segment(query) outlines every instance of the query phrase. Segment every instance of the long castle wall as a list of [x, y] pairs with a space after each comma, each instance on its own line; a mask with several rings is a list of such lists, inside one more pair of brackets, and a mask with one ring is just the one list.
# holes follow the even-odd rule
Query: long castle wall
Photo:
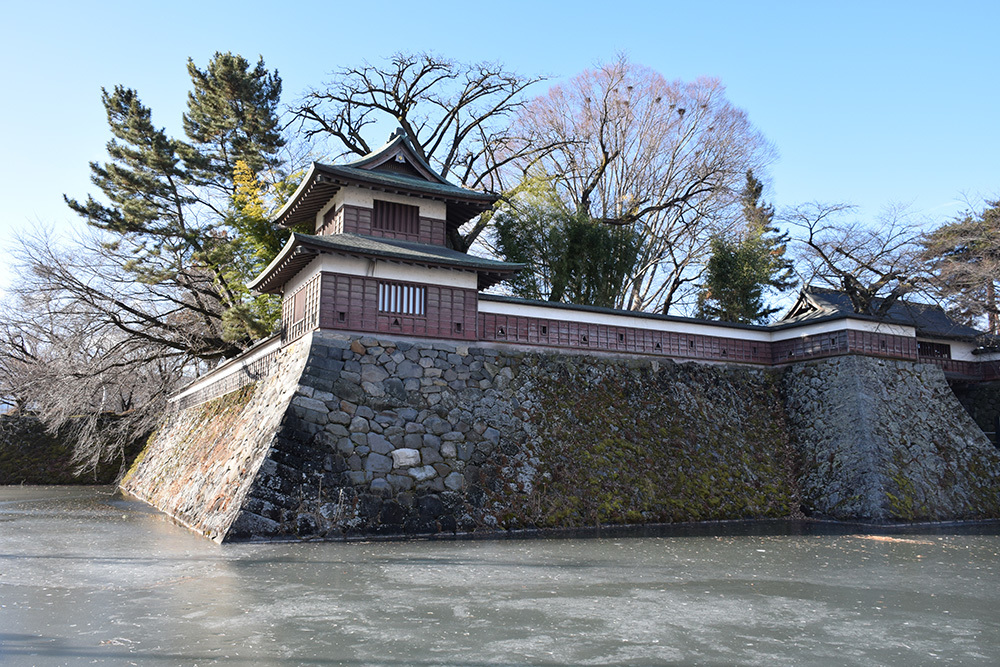
[[534, 348], [394, 340], [316, 330], [283, 349], [266, 380], [170, 416], [122, 487], [214, 539], [301, 538], [492, 531], [526, 528], [795, 516], [801, 507], [820, 515], [869, 520], [992, 517], [1000, 515], [997, 485], [1000, 460], [948, 391], [940, 368], [852, 356], [792, 365], [785, 370], [715, 364], [681, 363], [648, 357], [569, 353]]

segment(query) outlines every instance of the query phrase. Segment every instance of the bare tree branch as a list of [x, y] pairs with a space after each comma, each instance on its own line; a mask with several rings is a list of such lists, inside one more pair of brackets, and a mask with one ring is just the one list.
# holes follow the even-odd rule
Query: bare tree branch
[[845, 291], [856, 313], [883, 317], [895, 303], [910, 293], [927, 285], [929, 280], [919, 244], [922, 228], [908, 217], [904, 207], [891, 206], [884, 210], [874, 225], [867, 225], [857, 221], [844, 221], [842, 216], [853, 211], [855, 207], [845, 204], [827, 204], [814, 202], [784, 210], [780, 218], [793, 229], [792, 240], [799, 249], [798, 255], [800, 276], [803, 284], [823, 284]]
[[81, 469], [89, 469], [104, 461], [120, 459], [123, 451], [150, 432], [161, 415], [167, 396], [176, 389], [191, 358], [186, 353], [167, 349], [122, 332], [104, 318], [96, 317], [89, 306], [54, 290], [16, 289], [0, 307], [0, 396], [21, 410], [37, 414], [50, 430], [74, 441], [74, 457]]
[[[524, 92], [543, 78], [525, 77], [507, 70], [498, 63], [464, 64], [430, 53], [397, 53], [386, 62], [339, 69], [325, 88], [310, 91], [299, 104], [295, 112], [306, 136], [331, 136], [338, 142], [344, 154], [362, 156], [371, 152], [373, 146], [364, 138], [372, 124], [389, 119], [402, 128], [413, 141], [415, 150], [444, 176], [455, 179], [461, 186], [497, 192], [507, 190], [512, 166], [519, 160], [531, 160], [551, 149], [550, 145], [534, 136], [524, 136], [514, 131], [512, 121], [525, 104]], [[489, 216], [450, 236], [449, 243], [458, 250], [467, 251], [489, 222]]]
[[739, 216], [734, 209], [748, 168], [760, 174], [774, 156], [773, 149], [742, 112], [726, 101], [722, 84], [706, 77], [691, 83], [671, 82], [652, 70], [631, 64], [622, 56], [617, 61], [583, 73], [529, 103], [520, 114], [520, 134], [538, 138], [551, 149], [522, 166], [526, 172], [534, 168], [553, 180], [568, 207], [600, 223], [631, 228], [646, 240], [617, 307], [664, 312], [680, 304], [696, 281], [713, 231], [735, 223]]

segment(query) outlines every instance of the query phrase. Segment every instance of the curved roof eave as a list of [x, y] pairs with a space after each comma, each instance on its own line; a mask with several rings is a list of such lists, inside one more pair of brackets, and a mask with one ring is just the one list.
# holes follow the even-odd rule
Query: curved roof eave
[[477, 273], [479, 289], [485, 289], [522, 269], [524, 265], [480, 258], [450, 250], [422, 244], [414, 244], [349, 234], [329, 236], [316, 236], [293, 233], [288, 242], [263, 272], [247, 285], [250, 289], [263, 293], [279, 294], [284, 284], [315, 257], [324, 254], [336, 254], [374, 259], [397, 263], [472, 272]]
[[[448, 206], [447, 223], [455, 229], [491, 207], [500, 195], [472, 190], [451, 183], [434, 169], [416, 150], [402, 129], [397, 129], [385, 145], [357, 160], [339, 165], [329, 165], [313, 162], [299, 186], [290, 198], [275, 215], [274, 222], [283, 228], [310, 222], [341, 188], [349, 185], [445, 202]], [[378, 168], [394, 159], [408, 164], [417, 174], [407, 174]]]
[[276, 293], [278, 292], [261, 289], [262, 284], [265, 282], [286, 263], [297, 247], [296, 238], [297, 235], [293, 233], [285, 244], [276, 256], [260, 274], [250, 281], [246, 283], [247, 288], [253, 291], [258, 291], [262, 293]]
[[457, 228], [477, 215], [491, 208], [499, 196], [494, 194], [469, 190], [449, 184], [445, 185], [423, 181], [404, 176], [396, 176], [381, 172], [373, 172], [351, 166], [324, 165], [319, 163], [313, 163], [300, 185], [292, 196], [274, 217], [274, 223], [283, 227], [289, 227], [313, 221], [315, 217], [342, 187], [353, 186], [443, 202], [448, 205], [447, 223]]
[[405, 152], [410, 159], [413, 166], [427, 178], [444, 185], [452, 185], [440, 174], [418, 153], [402, 128], [397, 128], [390, 137], [388, 143], [353, 162], [347, 163], [343, 166], [372, 169], [384, 163], [400, 152]]

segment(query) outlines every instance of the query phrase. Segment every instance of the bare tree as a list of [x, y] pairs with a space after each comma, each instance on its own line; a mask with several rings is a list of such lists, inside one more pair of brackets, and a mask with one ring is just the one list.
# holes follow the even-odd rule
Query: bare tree
[[26, 408], [29, 400], [29, 393], [27, 383], [29, 367], [36, 360], [36, 352], [32, 340], [21, 331], [15, 318], [10, 315], [14, 311], [4, 306], [0, 311], [0, 408], [11, 408], [20, 412]]
[[[200, 272], [195, 265], [173, 275], [167, 280], [137, 280], [131, 266], [131, 247], [125, 248], [86, 231], [68, 248], [59, 247], [56, 240], [43, 231], [22, 238], [15, 254], [20, 272], [18, 281], [11, 287], [14, 293], [27, 299], [40, 298], [61, 305], [52, 314], [84, 315], [105, 326], [157, 348], [211, 361], [238, 353], [240, 348], [223, 337], [222, 315], [227, 306], [221, 299], [209, 271]], [[166, 248], [160, 255], [171, 252]]]
[[525, 106], [518, 125], [521, 135], [535, 137], [552, 148], [534, 161], [539, 169], [554, 180], [560, 196], [572, 209], [602, 223], [632, 227], [646, 240], [618, 306], [637, 310], [668, 312], [698, 279], [713, 231], [738, 219], [737, 203], [747, 170], [760, 173], [774, 155], [772, 147], [750, 123], [745, 113], [726, 100], [721, 82], [705, 77], [691, 83], [671, 82], [653, 70], [632, 64], [622, 57], [611, 63], [585, 72]]
[[[336, 71], [325, 89], [310, 91], [296, 111], [307, 137], [324, 136], [333, 138], [342, 150], [342, 155], [364, 156], [379, 146], [369, 144], [368, 131], [379, 121], [391, 120], [399, 125], [413, 141], [416, 151], [443, 175], [468, 188], [499, 192], [507, 190], [509, 173], [515, 164], [532, 161], [549, 149], [549, 145], [513, 131], [512, 121], [525, 103], [524, 91], [542, 79], [538, 77], [525, 77], [507, 70], [499, 63], [461, 63], [430, 53], [396, 53], [384, 64], [365, 63]], [[483, 216], [459, 234], [455, 234], [448, 240], [456, 249], [467, 251], [488, 224], [489, 216]]]
[[0, 391], [13, 399], [20, 408], [36, 413], [51, 432], [58, 432], [74, 440], [74, 456], [83, 469], [91, 469], [101, 462], [120, 458], [123, 450], [151, 431], [162, 412], [166, 397], [182, 383], [185, 368], [198, 363], [185, 344], [199, 336], [197, 318], [178, 304], [176, 294], [165, 294], [161, 285], [134, 283], [121, 267], [111, 247], [92, 242], [62, 252], [45, 232], [24, 239], [16, 255], [20, 279], [12, 286], [0, 312]]
[[907, 215], [905, 206], [889, 205], [872, 225], [855, 220], [844, 220], [844, 215], [853, 212], [854, 207], [846, 204], [826, 204], [814, 202], [785, 210], [780, 218], [793, 229], [792, 238], [798, 248], [799, 272], [804, 285], [823, 284], [844, 291], [850, 299], [856, 313], [883, 317], [898, 300], [928, 284], [926, 265], [921, 256], [921, 227]]

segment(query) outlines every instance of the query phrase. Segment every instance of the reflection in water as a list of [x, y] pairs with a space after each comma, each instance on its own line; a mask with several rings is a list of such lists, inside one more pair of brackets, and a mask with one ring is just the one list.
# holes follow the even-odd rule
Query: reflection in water
[[857, 527], [793, 526], [784, 535], [780, 525], [702, 527], [685, 534], [625, 538], [615, 531], [596, 539], [215, 545], [140, 504], [116, 499], [108, 489], [0, 487], [0, 662], [5, 665], [87, 664], [282, 664], [407, 665], [634, 664], [857, 665], [1000, 664], [1000, 633], [996, 610], [1000, 601], [1000, 531], [993, 525], [866, 534]]

